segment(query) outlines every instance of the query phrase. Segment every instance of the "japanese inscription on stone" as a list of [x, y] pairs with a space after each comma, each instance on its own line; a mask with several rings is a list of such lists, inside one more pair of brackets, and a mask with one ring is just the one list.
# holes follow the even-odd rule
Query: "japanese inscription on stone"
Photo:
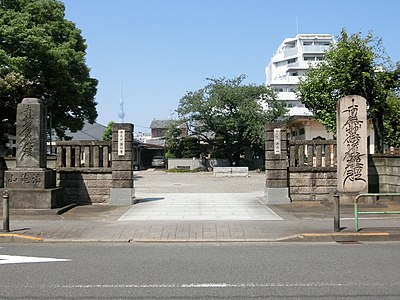
[[46, 109], [39, 99], [33, 98], [24, 98], [21, 103], [17, 107], [17, 122], [16, 127], [17, 143], [16, 164], [17, 168], [21, 167], [26, 168], [46, 168]]
[[6, 174], [6, 179], [5, 177], [7, 187], [11, 187], [28, 188], [42, 187], [44, 184], [44, 174], [38, 172], [26, 171], [28, 172], [14, 171], [8, 171]]
[[22, 154], [21, 158], [23, 159], [25, 155], [28, 156], [33, 156], [33, 151], [34, 143], [32, 135], [33, 119], [32, 112], [32, 108], [30, 105], [26, 105], [22, 113], [23, 113], [22, 125], [21, 136], [21, 142], [20, 147], [22, 147]]
[[281, 154], [281, 129], [279, 128], [275, 128], [274, 131], [274, 154], [278, 154], [277, 155]]
[[125, 130], [121, 129], [119, 129], [118, 132], [118, 155], [122, 156], [125, 155]]
[[338, 190], [348, 192], [362, 192], [367, 186], [367, 130], [366, 107], [366, 101], [363, 97], [357, 96], [347, 96], [338, 101], [338, 122], [337, 126], [338, 148]]
[[346, 122], [343, 128], [346, 134], [345, 145], [346, 143], [347, 150], [344, 154], [344, 159], [346, 163], [345, 170], [345, 176], [343, 182], [344, 186], [348, 180], [353, 181], [361, 180], [365, 182], [365, 180], [362, 176], [362, 171], [365, 166], [364, 165], [361, 160], [363, 155], [367, 154], [361, 154], [359, 150], [359, 144], [361, 138], [359, 132], [362, 125], [363, 121], [359, 120], [358, 115], [358, 105], [356, 104], [354, 99], [352, 99], [352, 104], [348, 108], [343, 111], [343, 113], [348, 113], [348, 117]]

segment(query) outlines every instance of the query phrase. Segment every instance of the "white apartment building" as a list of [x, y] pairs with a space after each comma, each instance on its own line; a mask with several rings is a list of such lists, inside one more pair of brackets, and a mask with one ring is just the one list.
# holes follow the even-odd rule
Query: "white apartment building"
[[308, 68], [315, 65], [323, 60], [323, 54], [335, 41], [334, 36], [330, 34], [299, 34], [292, 38], [287, 38], [282, 42], [266, 67], [266, 85], [277, 91], [277, 99], [286, 103], [289, 110], [291, 128], [289, 131], [292, 139], [311, 139], [321, 137], [327, 139], [333, 138], [333, 135], [325, 130], [324, 126], [313, 119], [311, 113], [296, 97], [295, 91], [300, 77], [305, 75]]

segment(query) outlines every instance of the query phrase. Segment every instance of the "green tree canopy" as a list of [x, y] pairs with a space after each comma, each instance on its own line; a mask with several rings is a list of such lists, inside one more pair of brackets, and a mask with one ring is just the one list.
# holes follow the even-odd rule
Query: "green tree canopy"
[[66, 129], [76, 131], [82, 128], [85, 119], [93, 123], [97, 117], [95, 97], [97, 84], [97, 80], [90, 77], [88, 68], [85, 62], [86, 45], [79, 29], [72, 22], [65, 20], [64, 5], [58, 0], [1, 0], [0, 5], [0, 101], [2, 109], [0, 111], [0, 120], [7, 120], [0, 123], [0, 134], [5, 131], [12, 131], [15, 123], [16, 108], [18, 103], [25, 97], [35, 97], [41, 99], [47, 106], [52, 116], [52, 124], [59, 136], [63, 136]]
[[[264, 132], [266, 122], [272, 121], [287, 114], [284, 104], [279, 103], [275, 100], [276, 96], [274, 92], [263, 85], [257, 86], [252, 84], [248, 85], [242, 84], [245, 78], [244, 74], [232, 79], [221, 78], [215, 79], [208, 79], [209, 83], [202, 89], [192, 92], [187, 92], [180, 101], [177, 111], [182, 120], [188, 121], [193, 135], [206, 142], [212, 147], [212, 151], [211, 155], [214, 157], [224, 157], [228, 158], [232, 161], [238, 161], [240, 156], [247, 149], [251, 149], [260, 154], [264, 146]], [[268, 110], [264, 109], [266, 107], [270, 108]]]
[[[398, 111], [390, 111], [390, 107], [395, 108], [396, 102], [393, 97], [398, 99], [399, 73], [399, 66], [394, 69], [382, 46], [381, 40], [375, 38], [370, 34], [363, 38], [360, 33], [349, 36], [344, 28], [337, 42], [325, 55], [325, 60], [316, 66], [309, 69], [305, 78], [300, 80], [298, 92], [298, 97], [313, 114], [315, 118], [323, 124], [329, 131], [336, 132], [336, 102], [345, 95], [361, 95], [366, 99], [369, 107], [368, 114], [373, 123], [375, 134], [375, 149], [377, 153], [383, 151], [383, 141], [393, 143], [396, 137], [385, 124], [399, 128], [400, 120]], [[391, 102], [387, 101], [391, 92]], [[393, 120], [393, 112], [397, 117]], [[400, 141], [396, 140], [399, 145]]]
[[200, 141], [196, 137], [190, 136], [182, 136], [181, 121], [176, 121], [171, 123], [168, 127], [166, 134], [166, 158], [185, 158], [200, 157], [201, 153], [200, 145]]

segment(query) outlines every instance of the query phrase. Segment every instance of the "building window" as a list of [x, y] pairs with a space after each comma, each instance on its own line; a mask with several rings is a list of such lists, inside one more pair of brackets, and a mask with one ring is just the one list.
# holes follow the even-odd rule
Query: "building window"
[[306, 61], [313, 61], [317, 58], [309, 56], [305, 56], [304, 59]]
[[305, 129], [304, 128], [300, 128], [299, 131], [299, 135], [305, 135]]

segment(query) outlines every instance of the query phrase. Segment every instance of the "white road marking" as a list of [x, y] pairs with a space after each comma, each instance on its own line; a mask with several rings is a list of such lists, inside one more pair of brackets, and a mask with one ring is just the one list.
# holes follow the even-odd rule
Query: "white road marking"
[[31, 263], [52, 262], [59, 262], [70, 261], [70, 259], [64, 259], [50, 258], [38, 257], [18, 256], [4, 255], [0, 255], [0, 264], [12, 264], [27, 263]]
[[[362, 282], [348, 282], [344, 283], [336, 282], [283, 282], [281, 283], [277, 282], [273, 283], [199, 283], [177, 284], [172, 283], [170, 284], [88, 284], [84, 285], [80, 284], [70, 284], [66, 285], [60, 284], [48, 284], [24, 285], [20, 288], [31, 289], [42, 289], [40, 288], [49, 289], [47, 288], [54, 289], [122, 289], [120, 288], [129, 289], [198, 289], [207, 288], [215, 289], [238, 288], [312, 288], [333, 287], [331, 288], [352, 287], [358, 287], [363, 286], [374, 287], [397, 286], [400, 284], [386, 283], [382, 283], [366, 284]], [[4, 286], [0, 284], [0, 288], [3, 288]]]
[[[335, 287], [358, 286], [363, 286], [363, 283], [345, 283], [323, 282], [312, 282], [308, 283], [236, 283], [232, 284], [228, 283], [200, 283], [178, 284], [106, 284], [70, 285], [51, 285], [52, 288], [63, 288], [72, 289], [79, 288], [83, 289], [102, 288], [136, 288], [141, 289], [156, 288], [154, 289], [163, 288], [231, 288], [261, 288], [265, 287], [270, 288], [278, 288], [282, 287], [286, 288], [291, 287]], [[374, 286], [382, 286], [383, 284], [376, 283]]]

